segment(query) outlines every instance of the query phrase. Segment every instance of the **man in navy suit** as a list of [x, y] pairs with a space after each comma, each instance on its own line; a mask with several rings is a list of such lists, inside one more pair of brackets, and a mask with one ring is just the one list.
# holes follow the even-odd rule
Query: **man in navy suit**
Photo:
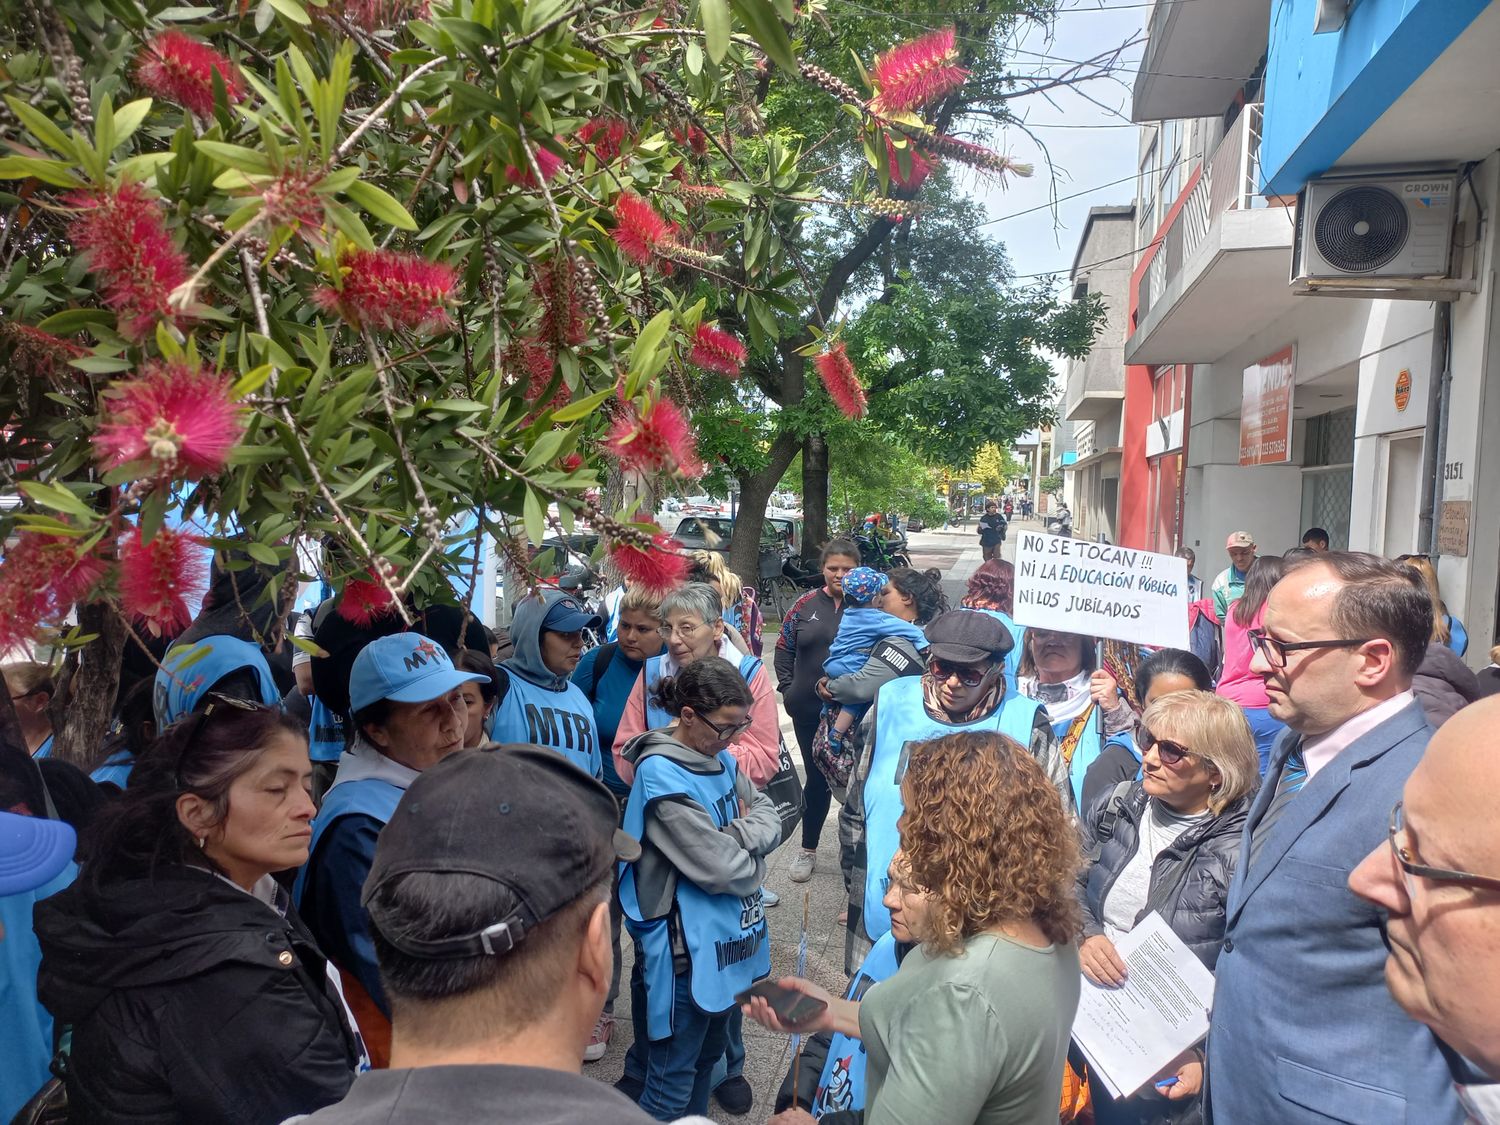
[[1409, 688], [1430, 636], [1433, 608], [1398, 566], [1372, 555], [1331, 552], [1292, 567], [1269, 595], [1263, 628], [1250, 634], [1257, 651], [1250, 667], [1265, 679], [1272, 715], [1290, 728], [1278, 745], [1245, 827], [1240, 863], [1229, 891], [1227, 931], [1216, 971], [1217, 985], [1207, 1049], [1208, 1096], [1214, 1125], [1307, 1125], [1318, 1123], [1458, 1125], [1465, 1118], [1435, 1036], [1404, 1013], [1385, 989], [1384, 913], [1349, 890], [1348, 875], [1386, 835], [1390, 813], [1433, 733]]

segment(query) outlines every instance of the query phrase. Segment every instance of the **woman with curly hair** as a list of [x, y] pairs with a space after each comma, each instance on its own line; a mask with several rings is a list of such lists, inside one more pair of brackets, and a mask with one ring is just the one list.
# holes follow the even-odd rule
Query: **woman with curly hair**
[[[1071, 889], [1080, 862], [1078, 844], [1055, 787], [1025, 747], [998, 733], [965, 731], [913, 747], [902, 785], [906, 812], [901, 823], [902, 854], [916, 897], [899, 883], [887, 883], [886, 906], [920, 942], [890, 978], [872, 986], [860, 1001], [842, 1000], [800, 977], [779, 982], [828, 1005], [811, 1022], [788, 1029], [759, 997], [744, 1010], [770, 1030], [808, 1032], [827, 1030], [862, 1039], [867, 1049], [866, 1125], [966, 1125], [1029, 1125], [1055, 1118], [1070, 1032], [1081, 989], [1077, 945], [1081, 914]], [[814, 1120], [802, 1110], [790, 1110], [771, 1119], [783, 1125]]]

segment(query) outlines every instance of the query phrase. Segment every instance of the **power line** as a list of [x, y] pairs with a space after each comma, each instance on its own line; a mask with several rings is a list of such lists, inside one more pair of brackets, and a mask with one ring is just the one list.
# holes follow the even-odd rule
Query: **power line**
[[1050, 209], [1058, 203], [1088, 195], [1109, 187], [1136, 180], [1140, 173], [1134, 171], [1130, 175], [1077, 192], [1057, 197], [1044, 204], [988, 220], [978, 225], [983, 226], [991, 225], [1040, 211]]
[[[1092, 262], [1078, 264], [1076, 270], [1080, 272], [1127, 258], [1135, 257], [1155, 247], [1159, 246], [1165, 237], [1163, 234], [1141, 248]], [[1008, 280], [1012, 281], [1037, 279], [1058, 276], [1065, 272], [1072, 272], [1060, 269], [1030, 274], [1011, 276]]]

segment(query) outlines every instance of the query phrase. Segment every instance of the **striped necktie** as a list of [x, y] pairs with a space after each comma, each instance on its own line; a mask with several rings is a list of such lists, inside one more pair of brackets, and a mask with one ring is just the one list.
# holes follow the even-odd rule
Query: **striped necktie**
[[1276, 791], [1264, 813], [1252, 830], [1248, 868], [1254, 867], [1264, 843], [1281, 814], [1304, 785], [1308, 778], [1301, 739], [1299, 738], [1284, 763], [1277, 781]]

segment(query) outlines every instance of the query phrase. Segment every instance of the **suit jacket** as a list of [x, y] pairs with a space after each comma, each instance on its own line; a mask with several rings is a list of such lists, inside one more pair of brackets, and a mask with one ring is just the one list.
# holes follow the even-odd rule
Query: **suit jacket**
[[1406, 1016], [1389, 995], [1384, 978], [1384, 912], [1354, 895], [1346, 884], [1351, 870], [1386, 837], [1390, 812], [1433, 733], [1418, 703], [1413, 703], [1339, 753], [1291, 799], [1270, 831], [1253, 866], [1247, 866], [1252, 832], [1265, 813], [1298, 736], [1288, 731], [1277, 745], [1267, 777], [1251, 809], [1242, 838], [1242, 859], [1228, 892], [1226, 935], [1216, 969], [1216, 990], [1208, 1043], [1209, 1095], [1214, 1125], [1307, 1125], [1335, 1122], [1367, 1125], [1457, 1125], [1464, 1121], [1447, 1065], [1430, 1030]]

